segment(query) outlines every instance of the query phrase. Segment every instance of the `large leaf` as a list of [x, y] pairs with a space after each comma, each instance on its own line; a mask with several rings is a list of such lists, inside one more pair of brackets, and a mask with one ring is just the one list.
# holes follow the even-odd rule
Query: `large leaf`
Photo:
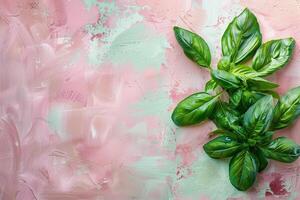
[[253, 13], [252, 13], [246, 8], [239, 16], [235, 17], [231, 23], [229, 24], [222, 37], [222, 50], [223, 56], [226, 56], [230, 57], [232, 62], [236, 63], [236, 64], [246, 60], [249, 56], [253, 55], [256, 49], [261, 45], [262, 35], [261, 36], [259, 25], [256, 18]]
[[287, 163], [290, 163], [296, 160], [300, 155], [300, 146], [293, 141], [284, 137], [279, 137], [274, 140], [266, 146], [260, 148], [266, 157], [271, 159]]
[[203, 147], [205, 151], [211, 158], [215, 158], [215, 159], [231, 157], [232, 156], [243, 147], [242, 146], [239, 142], [235, 141], [233, 138], [226, 136], [220, 136], [216, 138], [205, 144]]
[[178, 42], [182, 48], [186, 56], [199, 65], [205, 67], [209, 68], [210, 66], [211, 60], [211, 56], [209, 48], [206, 42], [198, 35], [194, 33], [179, 27], [174, 27], [175, 36]]
[[297, 87], [290, 90], [283, 96], [281, 98], [278, 102], [276, 106], [275, 105], [274, 116], [271, 128], [274, 130], [276, 130], [284, 128], [288, 126], [294, 122], [296, 118], [300, 115], [300, 87]]
[[263, 91], [271, 90], [279, 86], [278, 84], [272, 82], [262, 78], [258, 77], [255, 77], [247, 79], [247, 83], [248, 87], [250, 90]]
[[295, 46], [295, 40], [292, 38], [285, 38], [287, 39], [272, 40], [263, 44], [257, 51], [253, 59], [253, 63], [252, 66], [259, 74], [259, 76], [265, 76], [269, 75], [282, 68], [287, 64], [290, 59], [292, 55], [293, 50]]
[[229, 169], [229, 175], [231, 184], [236, 188], [241, 191], [244, 191], [251, 187], [255, 181], [257, 172], [256, 160], [253, 154], [246, 150], [244, 150], [237, 154], [230, 160]]
[[236, 89], [240, 87], [242, 83], [241, 82], [237, 77], [230, 73], [226, 71], [222, 70], [212, 70], [211, 75], [214, 81], [222, 87], [226, 89]]
[[177, 106], [173, 112], [172, 117], [173, 122], [177, 125], [179, 126], [183, 126], [192, 125], [201, 122], [209, 117], [213, 110], [218, 100], [218, 95], [214, 96], [208, 94], [204, 92], [199, 92], [201, 93], [195, 93], [181, 101]]
[[273, 100], [272, 96], [268, 95], [260, 99], [248, 109], [244, 116], [243, 124], [246, 131], [248, 132], [249, 136], [254, 136], [259, 135], [264, 132], [267, 131], [272, 120], [273, 114]]
[[219, 128], [227, 130], [234, 130], [239, 126], [240, 118], [240, 113], [230, 107], [227, 103], [219, 101], [215, 108], [214, 112], [213, 113], [210, 118], [211, 118], [218, 128]]

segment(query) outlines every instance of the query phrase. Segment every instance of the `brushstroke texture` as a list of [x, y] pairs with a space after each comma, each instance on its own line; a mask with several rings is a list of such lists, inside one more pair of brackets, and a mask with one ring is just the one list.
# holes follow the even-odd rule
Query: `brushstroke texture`
[[[98, 199], [121, 200], [139, 199], [148, 200], [200, 200], [245, 199], [300, 199], [300, 185], [298, 180], [299, 168], [299, 161], [289, 167], [275, 162], [265, 172], [260, 175], [253, 189], [246, 193], [237, 192], [229, 183], [227, 161], [215, 161], [208, 158], [202, 151], [202, 146], [210, 137], [206, 134], [215, 128], [209, 122], [202, 126], [180, 129], [174, 126], [170, 119], [171, 111], [183, 97], [203, 89], [210, 75], [203, 69], [199, 69], [185, 57], [174, 37], [172, 26], [177, 25], [196, 32], [206, 39], [212, 52], [212, 57], [217, 59], [221, 55], [220, 38], [229, 21], [246, 6], [253, 10], [262, 26], [264, 40], [281, 37], [292, 36], [296, 38], [296, 43], [300, 43], [299, 31], [300, 15], [299, 1], [294, 0], [278, 1], [255, 0], [251, 1], [227, 0], [168, 0], [164, 1], [148, 0], [0, 0], [0, 168], [0, 199], [7, 200], [17, 199], [28, 200], [36, 199], [55, 200], [81, 199], [94, 200]], [[279, 92], [284, 93], [287, 89], [300, 84], [299, 69], [299, 49], [297, 45], [293, 61], [274, 78], [281, 84]], [[299, 122], [288, 130], [281, 132], [300, 142]], [[216, 65], [216, 60], [212, 60], [212, 65]]]

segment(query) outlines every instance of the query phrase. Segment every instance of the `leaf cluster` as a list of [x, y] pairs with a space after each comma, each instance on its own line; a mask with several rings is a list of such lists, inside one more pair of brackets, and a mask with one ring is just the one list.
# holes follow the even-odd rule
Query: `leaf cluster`
[[209, 69], [211, 79], [205, 84], [205, 91], [193, 94], [184, 99], [177, 105], [172, 114], [172, 121], [179, 126], [187, 126], [197, 124], [209, 119], [213, 121], [217, 128], [213, 133], [218, 136], [203, 146], [204, 150], [211, 158], [218, 159], [232, 157], [229, 164], [229, 179], [233, 186], [239, 190], [245, 191], [251, 187], [255, 181], [257, 173], [265, 169], [268, 164], [268, 158], [282, 162], [290, 163], [296, 160], [300, 154], [300, 146], [293, 141], [285, 137], [274, 138], [275, 131], [285, 128], [292, 124], [300, 114], [300, 87], [293, 88], [284, 95], [280, 97], [275, 90], [279, 85], [264, 78], [272, 74], [285, 66], [291, 59], [296, 40], [289, 38], [272, 40], [262, 44], [262, 36], [257, 19], [249, 9], [245, 9], [241, 14], [235, 17], [226, 29], [221, 39], [222, 51], [222, 56], [215, 70], [211, 66], [211, 55], [209, 47], [203, 38], [197, 34], [179, 27], [174, 27], [175, 36], [185, 55], [199, 66]]

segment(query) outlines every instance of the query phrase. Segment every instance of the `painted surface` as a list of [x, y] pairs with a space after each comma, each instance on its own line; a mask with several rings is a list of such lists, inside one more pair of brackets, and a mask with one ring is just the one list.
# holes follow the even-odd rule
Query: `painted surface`
[[[207, 133], [215, 127], [210, 123], [188, 128], [176, 128], [170, 120], [170, 115], [177, 102], [187, 95], [202, 89], [209, 76], [206, 71], [197, 67], [184, 56], [173, 35], [172, 26], [177, 25], [193, 30], [204, 37], [211, 48], [214, 65], [220, 56], [220, 38], [229, 21], [245, 7], [249, 7], [257, 16], [262, 28], [264, 41], [273, 38], [292, 36], [298, 41], [293, 61], [283, 70], [272, 77], [282, 85], [278, 90], [281, 94], [293, 86], [300, 85], [300, 54], [299, 50], [300, 38], [300, 2], [296, 0], [253, 0], [249, 1], [239, 0], [51, 0], [0, 0], [0, 188], [0, 199], [7, 200], [15, 199], [22, 200], [40, 199], [53, 200], [85, 199], [90, 200], [231, 200], [243, 199], [300, 200], [300, 184], [298, 180], [300, 161], [287, 165], [272, 162], [268, 169], [258, 176], [258, 181], [249, 192], [239, 192], [232, 187], [228, 179], [228, 160], [212, 160], [203, 153], [202, 146], [209, 139]], [[300, 120], [294, 126], [278, 134], [286, 134], [300, 143]]]

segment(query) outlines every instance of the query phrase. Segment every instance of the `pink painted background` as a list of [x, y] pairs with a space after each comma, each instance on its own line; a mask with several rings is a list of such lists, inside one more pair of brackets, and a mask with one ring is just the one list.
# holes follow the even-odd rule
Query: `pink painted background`
[[[256, 14], [261, 26], [264, 42], [270, 39], [293, 36], [297, 43], [293, 60], [286, 68], [272, 77], [281, 84], [278, 92], [283, 93], [290, 88], [300, 84], [300, 2], [296, 0], [222, 0], [41, 0], [0, 0], [0, 168], [0, 200], [67, 200], [71, 199], [102, 200], [232, 200], [240, 199], [300, 200], [300, 185], [299, 180], [300, 160], [289, 166], [273, 161], [265, 171], [259, 175], [253, 188], [247, 192], [239, 192], [230, 185], [228, 178], [228, 161], [218, 161], [210, 159], [203, 153], [202, 145], [208, 141], [208, 132], [214, 129], [214, 125], [210, 123], [189, 128], [177, 128], [170, 120], [171, 111], [183, 97], [202, 89], [210, 74], [199, 68], [186, 58], [175, 40], [172, 30], [173, 25], [182, 26], [196, 32], [205, 38], [211, 49], [215, 64], [220, 55], [220, 38], [230, 20], [247, 6]], [[300, 143], [300, 120], [295, 125], [278, 134], [285, 134]]]

